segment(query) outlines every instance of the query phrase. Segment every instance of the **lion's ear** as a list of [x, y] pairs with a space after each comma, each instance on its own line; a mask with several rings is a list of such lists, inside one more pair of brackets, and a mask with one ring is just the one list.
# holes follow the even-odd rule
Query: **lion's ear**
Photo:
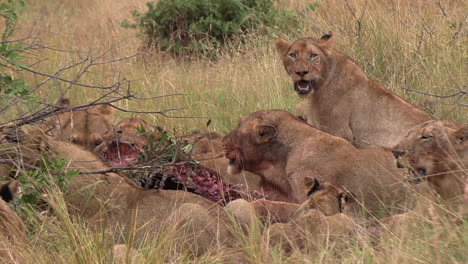
[[12, 143], [17, 143], [33, 145], [37, 145], [38, 150], [42, 151], [47, 149], [47, 137], [42, 129], [38, 127], [23, 127], [17, 128], [15, 127], [5, 128], [3, 132], [2, 130], [3, 135], [2, 139]]
[[55, 103], [55, 105], [60, 106], [70, 106], [70, 101], [69, 99], [64, 97], [60, 97]]
[[320, 184], [319, 180], [314, 177], [306, 176], [304, 180], [304, 183], [306, 187], [309, 191], [308, 190], [307, 196], [309, 196], [315, 192], [320, 189]]
[[8, 183], [4, 184], [0, 186], [0, 196], [4, 201], [8, 203], [8, 202], [12, 201], [15, 196], [20, 192], [20, 188], [19, 183], [17, 180], [15, 180]]
[[459, 129], [455, 130], [454, 134], [455, 138], [455, 143], [458, 144], [463, 145], [468, 135], [468, 125], [464, 124], [466, 125], [462, 125]]
[[260, 125], [258, 129], [258, 133], [257, 142], [259, 144], [268, 142], [273, 139], [276, 135], [277, 131], [276, 127], [272, 125]]
[[340, 213], [344, 213], [344, 211], [346, 207], [347, 204], [355, 202], [356, 200], [354, 193], [346, 191], [344, 192], [339, 194], [337, 198], [338, 198], [339, 208]]
[[280, 56], [285, 56], [288, 52], [291, 47], [291, 43], [290, 43], [283, 39], [279, 38], [275, 40], [274, 44], [276, 49]]
[[343, 200], [347, 203], [351, 203], [356, 201], [355, 194], [351, 192], [347, 191], [345, 191], [342, 196]]
[[333, 46], [334, 40], [334, 38], [332, 34], [330, 33], [322, 36], [319, 41], [319, 47], [325, 51], [327, 54]]
[[98, 108], [99, 113], [103, 114], [104, 115], [111, 115], [115, 112], [115, 108], [111, 106], [108, 104], [102, 104], [104, 105], [100, 105]]

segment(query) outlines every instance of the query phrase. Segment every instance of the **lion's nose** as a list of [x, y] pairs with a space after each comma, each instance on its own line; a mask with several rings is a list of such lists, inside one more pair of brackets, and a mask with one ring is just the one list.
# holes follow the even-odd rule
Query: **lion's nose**
[[392, 152], [396, 159], [397, 158], [398, 158], [404, 155], [405, 153], [406, 152], [398, 149], [393, 149]]
[[308, 71], [299, 71], [297, 72], [296, 73], [296, 74], [302, 77], [310, 72]]

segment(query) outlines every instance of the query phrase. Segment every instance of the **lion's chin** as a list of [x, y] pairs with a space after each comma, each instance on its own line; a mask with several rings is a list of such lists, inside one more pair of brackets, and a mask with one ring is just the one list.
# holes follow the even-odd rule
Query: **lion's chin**
[[228, 165], [227, 172], [229, 175], [233, 175], [237, 174], [241, 172], [240, 168], [236, 165]]

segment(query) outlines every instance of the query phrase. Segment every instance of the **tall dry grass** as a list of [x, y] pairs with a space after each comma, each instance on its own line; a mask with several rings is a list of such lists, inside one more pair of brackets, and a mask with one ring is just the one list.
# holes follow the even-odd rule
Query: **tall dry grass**
[[[456, 99], [467, 104], [467, 99], [455, 97], [443, 99], [407, 91], [402, 88], [435, 94], [449, 94], [467, 85], [467, 18], [468, 2], [461, 0], [442, 1], [412, 0], [369, 1], [363, 0], [324, 0], [318, 1], [280, 0], [279, 6], [300, 12], [305, 20], [298, 32], [278, 36], [290, 40], [303, 36], [319, 36], [323, 33], [334, 32], [336, 47], [343, 51], [360, 64], [369, 76], [415, 104], [425, 107], [429, 99], [436, 104], [427, 109], [435, 118], [467, 123], [467, 108], [455, 104]], [[206, 116], [207, 118], [165, 118], [159, 115], [144, 115], [149, 122], [182, 133], [205, 128], [208, 117], [213, 120], [209, 129], [225, 132], [233, 128], [240, 117], [256, 110], [275, 108], [290, 110], [299, 101], [272, 45], [273, 39], [259, 36], [253, 38], [239, 48], [227, 50], [216, 63], [200, 60], [184, 61], [154, 54], [144, 53], [140, 57], [110, 65], [102, 65], [82, 78], [82, 82], [102, 85], [110, 83], [123, 75], [135, 81], [132, 85], [143, 97], [175, 93], [186, 94], [141, 102], [123, 101], [120, 106], [135, 110], [178, 108], [186, 109], [172, 114], [179, 116]], [[48, 59], [35, 66], [45, 72], [52, 72], [61, 66], [89, 55], [97, 55], [113, 46], [108, 57], [121, 57], [141, 52], [141, 43], [132, 30], [120, 28], [118, 21], [130, 17], [130, 9], [144, 10], [145, 1], [75, 0], [54, 1], [44, 0], [27, 2], [15, 36], [21, 37], [31, 30], [39, 34], [46, 45], [65, 50], [78, 50], [84, 53], [65, 53], [45, 49], [35, 56]], [[246, 234], [237, 229], [236, 234], [240, 244], [239, 249], [250, 263], [466, 263], [466, 251], [468, 239], [467, 224], [457, 225], [442, 218], [439, 222], [418, 226], [401, 236], [388, 233], [380, 244], [375, 245], [368, 236], [360, 241], [352, 238], [345, 249], [325, 244], [308, 252], [286, 255], [264, 242], [261, 225]], [[93, 233], [86, 224], [69, 216], [58, 191], [54, 191], [50, 203], [58, 214], [52, 219], [31, 214], [25, 217], [29, 227], [32, 246], [23, 253], [28, 263], [106, 263], [106, 252], [111, 246], [104, 233]], [[136, 245], [150, 263], [162, 262], [170, 258], [172, 245], [160, 237]], [[75, 86], [68, 95], [76, 103], [83, 103], [97, 97], [96, 91]], [[219, 263], [223, 258], [214, 252], [200, 258], [193, 258], [188, 254], [172, 261], [179, 263]], [[51, 84], [35, 94], [52, 102], [67, 86]], [[41, 78], [24, 75], [30, 84], [41, 82]], [[117, 113], [117, 119], [130, 115], [125, 113]], [[313, 3], [318, 6], [314, 11], [307, 8]], [[62, 77], [73, 77], [72, 71]]]
[[[467, 122], [467, 109], [452, 103], [459, 97], [443, 99], [402, 90], [406, 88], [436, 94], [450, 94], [466, 85], [467, 79], [466, 61], [467, 1], [411, 1], [403, 0], [381, 1], [350, 0], [342, 1], [297, 1], [285, 0], [280, 2], [284, 8], [293, 9], [303, 15], [304, 21], [299, 33], [280, 36], [292, 41], [299, 36], [318, 36], [326, 32], [334, 32], [336, 39], [336, 46], [358, 62], [371, 78], [375, 79], [394, 92], [423, 107], [430, 105], [432, 109], [426, 109], [436, 118]], [[122, 106], [137, 109], [149, 109], [182, 108], [186, 109], [173, 114], [179, 116], [209, 116], [212, 120], [212, 129], [225, 132], [233, 127], [239, 117], [256, 110], [274, 108], [290, 110], [299, 101], [294, 94], [288, 77], [285, 73], [272, 44], [273, 38], [255, 37], [239, 48], [229, 50], [216, 62], [197, 60], [189, 62], [146, 53], [135, 59], [94, 69], [94, 74], [86, 74], [81, 82], [97, 84], [107, 84], [122, 76], [136, 81], [131, 86], [146, 96], [173, 93], [185, 93], [186, 95], [141, 102], [122, 102]], [[117, 21], [131, 17], [130, 9], [145, 10], [145, 1], [30, 1], [19, 24], [18, 37], [32, 28], [42, 36], [47, 45], [62, 49], [83, 51], [83, 53], [44, 52], [40, 55], [47, 59], [38, 68], [49, 73], [70, 61], [79, 59], [89, 54], [96, 55], [112, 46], [109, 56], [121, 57], [141, 52], [141, 42], [136, 36], [136, 31], [122, 28]], [[207, 119], [169, 119], [156, 115], [148, 115], [144, 117], [159, 125], [184, 132], [205, 127]], [[77, 104], [97, 97], [93, 90], [76, 87], [69, 95]], [[50, 91], [46, 89], [39, 92], [41, 96], [49, 96], [51, 101], [55, 100], [63, 86], [56, 86]], [[312, 3], [319, 3], [315, 12], [306, 8]], [[37, 83], [39, 79], [30, 79], [30, 83]]]

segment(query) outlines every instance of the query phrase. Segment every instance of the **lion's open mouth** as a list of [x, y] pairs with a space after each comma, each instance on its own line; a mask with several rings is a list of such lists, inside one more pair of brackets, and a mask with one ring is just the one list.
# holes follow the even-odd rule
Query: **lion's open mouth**
[[295, 82], [294, 85], [294, 90], [300, 95], [306, 95], [313, 91], [316, 85], [317, 81], [315, 80], [308, 81], [304, 80], [300, 80], [302, 81]]
[[422, 168], [418, 168], [417, 170], [416, 168], [416, 173], [414, 170], [410, 169], [408, 169], [408, 174], [406, 178], [406, 180], [412, 184], [418, 184], [422, 182], [426, 175], [426, 170]]
[[110, 143], [103, 152], [102, 157], [109, 162], [112, 167], [122, 167], [132, 165], [138, 160], [139, 156], [139, 152], [143, 152], [143, 149], [136, 145], [124, 142], [119, 142], [115, 141]]

